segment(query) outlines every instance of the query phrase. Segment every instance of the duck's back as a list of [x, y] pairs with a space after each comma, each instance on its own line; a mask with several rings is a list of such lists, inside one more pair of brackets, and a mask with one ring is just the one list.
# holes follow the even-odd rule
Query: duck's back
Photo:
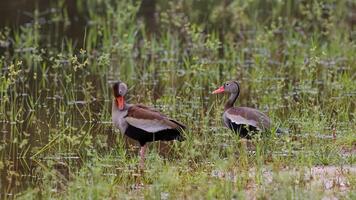
[[270, 120], [267, 115], [255, 109], [247, 107], [233, 107], [228, 109], [224, 112], [224, 113], [223, 117], [225, 125], [231, 129], [235, 129], [240, 128], [244, 125], [256, 130], [262, 130], [269, 129], [271, 124]]
[[125, 132], [126, 135], [134, 139], [139, 141], [142, 146], [147, 142], [149, 142], [161, 140], [165, 141], [174, 140], [184, 140], [180, 132], [186, 127], [181, 123], [171, 119], [157, 111], [151, 108], [145, 106], [139, 105], [132, 105], [128, 110], [126, 117], [124, 118], [128, 124], [128, 128]]

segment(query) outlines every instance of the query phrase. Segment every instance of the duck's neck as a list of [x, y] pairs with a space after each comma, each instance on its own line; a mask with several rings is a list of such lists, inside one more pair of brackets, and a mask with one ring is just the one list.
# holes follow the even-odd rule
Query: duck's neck
[[233, 107], [233, 106], [239, 95], [239, 92], [235, 93], [231, 93], [229, 98], [227, 102], [225, 104], [225, 110], [229, 109], [229, 108]]

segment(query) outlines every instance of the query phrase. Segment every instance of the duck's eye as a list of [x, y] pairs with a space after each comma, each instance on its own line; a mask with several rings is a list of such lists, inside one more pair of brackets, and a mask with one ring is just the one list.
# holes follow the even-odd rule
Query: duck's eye
[[229, 86], [229, 83], [226, 83], [226, 86]]

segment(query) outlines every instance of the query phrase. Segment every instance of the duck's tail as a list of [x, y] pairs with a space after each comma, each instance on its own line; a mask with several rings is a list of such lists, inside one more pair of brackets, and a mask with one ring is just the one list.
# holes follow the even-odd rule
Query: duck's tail
[[288, 130], [279, 128], [277, 128], [276, 133], [277, 136], [279, 137], [285, 135], [289, 134], [288, 133]]

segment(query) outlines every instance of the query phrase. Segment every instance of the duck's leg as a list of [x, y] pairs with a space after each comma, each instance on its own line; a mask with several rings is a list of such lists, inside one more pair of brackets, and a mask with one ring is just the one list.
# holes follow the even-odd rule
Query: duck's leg
[[141, 170], [144, 169], [145, 154], [147, 146], [147, 144], [143, 144], [145, 145], [141, 146], [140, 153], [140, 168]]

